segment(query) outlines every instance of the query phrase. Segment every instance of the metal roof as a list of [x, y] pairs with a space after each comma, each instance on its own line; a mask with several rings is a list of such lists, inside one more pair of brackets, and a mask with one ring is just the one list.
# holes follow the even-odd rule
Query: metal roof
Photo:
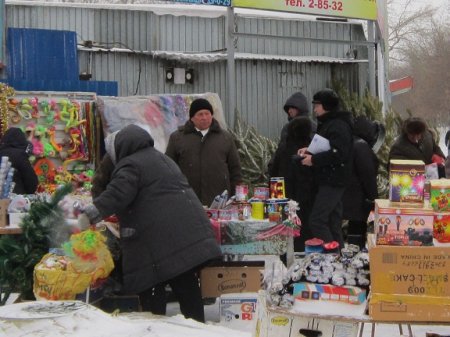
[[[129, 49], [117, 48], [104, 48], [94, 47], [90, 48], [79, 46], [77, 50], [93, 52], [118, 53], [129, 53], [146, 55], [162, 59], [176, 61], [186, 61], [190, 63], [209, 63], [221, 61], [225, 61], [227, 58], [227, 53], [192, 53], [186, 52], [156, 51], [145, 51], [137, 52]], [[235, 60], [254, 60], [277, 61], [288, 61], [302, 63], [308, 63], [312, 62], [323, 63], [337, 63], [341, 64], [354, 63], [367, 63], [367, 59], [337, 58], [325, 56], [301, 56], [279, 55], [260, 54], [248, 53], [235, 53]]]

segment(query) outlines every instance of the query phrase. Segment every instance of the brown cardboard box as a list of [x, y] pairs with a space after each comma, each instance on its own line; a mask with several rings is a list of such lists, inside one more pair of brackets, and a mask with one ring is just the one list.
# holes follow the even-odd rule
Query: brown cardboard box
[[261, 289], [262, 277], [262, 273], [264, 270], [264, 261], [233, 261], [229, 262], [221, 262], [214, 265], [210, 265], [202, 269], [200, 275], [201, 290], [203, 298], [207, 298], [218, 297], [223, 294], [231, 293], [256, 292]]
[[422, 247], [407, 247], [377, 246], [370, 249], [369, 254], [370, 258], [371, 296], [369, 302], [369, 313], [373, 319], [392, 321], [415, 321], [448, 322], [450, 318], [450, 281], [448, 275], [450, 263], [450, 245], [448, 246]]
[[8, 224], [8, 208], [10, 201], [9, 199], [0, 199], [0, 227], [6, 227]]

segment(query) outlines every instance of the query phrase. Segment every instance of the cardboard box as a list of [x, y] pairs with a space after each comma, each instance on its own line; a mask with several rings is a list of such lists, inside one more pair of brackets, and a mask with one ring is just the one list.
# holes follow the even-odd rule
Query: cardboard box
[[374, 225], [374, 229], [376, 237], [376, 245], [383, 245], [410, 246], [429, 246], [433, 245], [433, 230], [434, 212], [432, 208], [413, 206], [393, 204], [388, 200], [384, 199], [375, 199]]
[[430, 203], [432, 207], [435, 211], [444, 212], [450, 212], [450, 179], [441, 179], [437, 180], [430, 180]]
[[333, 319], [327, 319], [322, 315], [304, 315], [286, 311], [281, 309], [273, 308], [267, 306], [265, 300], [265, 293], [260, 290], [258, 300], [258, 305], [256, 326], [252, 337], [298, 337], [315, 336], [338, 337], [344, 336], [349, 337], [356, 337], [358, 332], [359, 322], [343, 319], [342, 321], [337, 319], [335, 315]]
[[200, 274], [200, 279], [202, 295], [203, 298], [209, 298], [218, 297], [223, 294], [257, 292], [261, 289], [262, 278], [262, 274], [264, 270], [264, 261], [233, 261], [229, 262], [223, 262], [203, 268]]
[[220, 325], [233, 329], [250, 332], [254, 330], [256, 322], [256, 314], [258, 297], [258, 293], [240, 293], [224, 294], [220, 296], [219, 308], [220, 314]]
[[377, 246], [369, 249], [371, 284], [371, 294], [369, 302], [369, 313], [373, 319], [392, 321], [415, 321], [446, 322], [450, 321], [450, 281], [448, 277], [450, 262], [450, 246], [422, 247], [405, 247]]
[[8, 224], [8, 208], [10, 201], [9, 199], [0, 199], [0, 227], [6, 227]]
[[443, 213], [439, 212], [435, 212], [434, 216], [433, 231], [433, 235], [435, 239], [439, 242], [446, 243], [450, 243], [450, 212]]
[[423, 203], [425, 178], [425, 162], [418, 160], [390, 160], [389, 183], [389, 200], [393, 202], [402, 202]]

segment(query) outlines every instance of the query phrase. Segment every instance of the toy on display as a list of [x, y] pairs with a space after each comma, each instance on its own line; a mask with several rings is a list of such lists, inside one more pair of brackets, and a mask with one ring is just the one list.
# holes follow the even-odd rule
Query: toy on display
[[39, 179], [38, 192], [53, 192], [57, 186], [69, 182], [73, 183], [77, 187], [85, 189], [90, 187], [90, 182], [97, 153], [96, 137], [99, 131], [95, 116], [94, 96], [82, 95], [79, 100], [76, 94], [65, 94], [55, 93], [49, 94], [18, 93], [13, 97], [14, 92], [10, 90], [7, 97], [3, 101], [7, 103], [3, 105], [7, 112], [1, 115], [1, 122], [5, 128], [12, 125], [23, 129], [32, 145], [32, 155], [31, 160]]

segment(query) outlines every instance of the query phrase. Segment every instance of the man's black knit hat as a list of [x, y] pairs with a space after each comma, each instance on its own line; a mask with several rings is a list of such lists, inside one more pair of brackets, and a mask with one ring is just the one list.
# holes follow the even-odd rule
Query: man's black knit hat
[[319, 104], [323, 104], [322, 105], [325, 111], [330, 111], [337, 110], [339, 106], [339, 98], [337, 94], [334, 90], [330, 89], [323, 89], [315, 94], [313, 97], [313, 103]]
[[207, 99], [199, 98], [192, 102], [190, 106], [189, 113], [190, 118], [191, 118], [199, 111], [204, 109], [209, 110], [213, 115], [213, 110], [212, 106]]

